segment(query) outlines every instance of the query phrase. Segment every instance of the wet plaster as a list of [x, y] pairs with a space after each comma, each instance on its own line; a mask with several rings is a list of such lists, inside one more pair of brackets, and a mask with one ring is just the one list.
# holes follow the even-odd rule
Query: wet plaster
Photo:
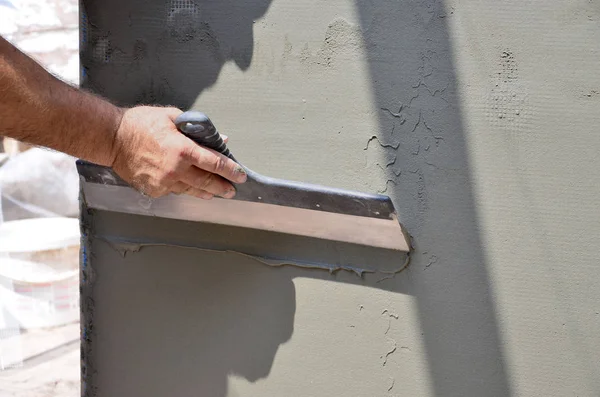
[[[364, 288], [376, 288], [379, 281], [396, 273], [375, 268], [368, 273], [352, 269], [340, 269], [336, 273], [322, 266], [286, 261], [269, 260], [229, 250], [198, 248], [215, 240], [215, 235], [226, 233], [228, 238], [244, 232], [187, 222], [87, 209], [82, 198], [82, 363], [84, 395], [97, 396], [121, 394], [142, 395], [162, 395], [173, 393], [191, 394], [200, 390], [203, 395], [235, 395], [235, 389], [243, 393], [243, 387], [228, 386], [228, 378], [237, 376], [253, 383], [269, 376], [277, 351], [292, 337], [297, 303], [295, 283], [303, 284], [305, 279], [331, 284], [331, 317], [339, 310], [350, 312], [352, 318], [369, 306], [343, 303], [344, 295], [336, 285], [341, 282]], [[382, 331], [389, 332], [392, 320], [399, 320], [399, 315], [385, 311], [374, 317]], [[367, 325], [358, 318], [350, 321], [344, 316], [335, 321], [343, 321], [345, 330], [357, 337], [355, 328]], [[321, 248], [318, 253], [322, 260], [332, 255], [344, 256], [344, 248], [339, 246], [328, 250]], [[269, 242], [256, 237], [256, 231], [245, 231], [245, 239], [258, 246], [269, 246]], [[330, 306], [325, 302], [315, 302], [310, 295], [301, 299], [307, 307]], [[316, 336], [337, 339], [340, 335], [330, 334], [324, 327]], [[380, 256], [364, 262], [381, 266], [384, 262]], [[393, 352], [382, 355], [380, 365], [386, 366]], [[310, 339], [314, 332], [309, 328], [300, 332]], [[294, 238], [288, 238], [289, 243], [303, 243]], [[311, 316], [310, 310], [301, 316]], [[290, 247], [283, 251], [294, 252]]]
[[[89, 35], [83, 53], [84, 85], [123, 103], [161, 103], [203, 110], [230, 139], [230, 147], [240, 161], [264, 175], [391, 195], [415, 246], [408, 268], [397, 274], [357, 273], [267, 265], [233, 252], [192, 250], [213, 239], [195, 225], [159, 220], [155, 229], [138, 217], [120, 219], [107, 211], [87, 214], [87, 282], [82, 286], [85, 336], [84, 370], [90, 395], [199, 395], [222, 396], [340, 395], [425, 396], [597, 395], [600, 390], [600, 315], [597, 277], [598, 195], [598, 94], [598, 7], [586, 1], [547, 2], [370, 1], [172, 2], [176, 10], [162, 2], [84, 1]], [[331, 248], [312, 241], [296, 252], [316, 260], [335, 257]], [[359, 265], [388, 266], [366, 249], [341, 258]], [[291, 242], [257, 238], [260, 251], [292, 250]], [[122, 255], [115, 245], [153, 243]], [[132, 241], [131, 229], [146, 233], [143, 241]]]
[[[360, 278], [367, 273], [383, 276], [396, 274], [404, 270], [410, 263], [410, 255], [406, 253], [346, 243], [258, 230], [148, 216], [140, 216], [109, 211], [92, 210], [95, 219], [93, 233], [93, 238], [103, 240], [123, 256], [132, 255], [144, 249], [159, 247], [194, 250], [200, 255], [204, 252], [220, 252], [251, 259], [260, 264], [273, 267], [288, 266], [310, 269], [317, 269], [332, 273], [342, 270], [353, 273]], [[119, 225], [117, 231], [113, 230], [114, 225]]]

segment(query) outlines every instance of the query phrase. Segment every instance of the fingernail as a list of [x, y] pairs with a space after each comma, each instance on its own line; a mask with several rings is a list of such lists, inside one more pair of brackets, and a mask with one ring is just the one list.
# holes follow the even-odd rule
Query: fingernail
[[241, 183], [245, 182], [247, 179], [247, 175], [245, 170], [241, 166], [237, 166], [235, 171], [238, 175], [237, 180]]
[[228, 136], [223, 134], [220, 134], [223, 141], [227, 140], [228, 138]]
[[225, 198], [229, 199], [234, 197], [236, 193], [235, 189], [233, 188], [228, 190], [227, 190], [223, 196]]

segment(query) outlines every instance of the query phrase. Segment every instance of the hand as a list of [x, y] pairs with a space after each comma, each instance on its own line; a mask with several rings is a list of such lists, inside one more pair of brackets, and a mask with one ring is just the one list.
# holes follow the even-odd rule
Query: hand
[[242, 167], [227, 157], [213, 150], [200, 146], [177, 130], [174, 121], [182, 112], [175, 108], [147, 106], [140, 106], [125, 110], [115, 138], [113, 169], [120, 177], [144, 194], [154, 198], [160, 197], [170, 193], [181, 194], [188, 194], [205, 199], [210, 199], [215, 195], [231, 199], [235, 194], [235, 189], [229, 181], [236, 183], [244, 183], [247, 177]]

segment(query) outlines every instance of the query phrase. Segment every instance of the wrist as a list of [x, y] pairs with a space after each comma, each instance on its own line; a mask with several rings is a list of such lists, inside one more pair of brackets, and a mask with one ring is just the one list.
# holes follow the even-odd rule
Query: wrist
[[123, 134], [125, 118], [125, 113], [127, 110], [127, 108], [116, 106], [114, 106], [113, 113], [113, 117], [114, 121], [112, 129], [112, 133], [110, 136], [112, 137], [109, 154], [106, 166], [113, 168], [120, 151], [122, 150], [123, 142], [124, 139]]

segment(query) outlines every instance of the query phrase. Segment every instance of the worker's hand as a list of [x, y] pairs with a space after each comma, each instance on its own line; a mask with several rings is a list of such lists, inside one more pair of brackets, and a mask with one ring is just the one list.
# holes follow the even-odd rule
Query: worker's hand
[[184, 193], [208, 200], [216, 195], [229, 199], [235, 195], [235, 189], [229, 181], [240, 183], [246, 182], [246, 175], [242, 167], [227, 157], [215, 151], [198, 145], [177, 130], [173, 120], [183, 112], [174, 108], [142, 106], [125, 110], [115, 141], [115, 154], [112, 168], [122, 178], [145, 195], [155, 198], [171, 193], [180, 194]]

